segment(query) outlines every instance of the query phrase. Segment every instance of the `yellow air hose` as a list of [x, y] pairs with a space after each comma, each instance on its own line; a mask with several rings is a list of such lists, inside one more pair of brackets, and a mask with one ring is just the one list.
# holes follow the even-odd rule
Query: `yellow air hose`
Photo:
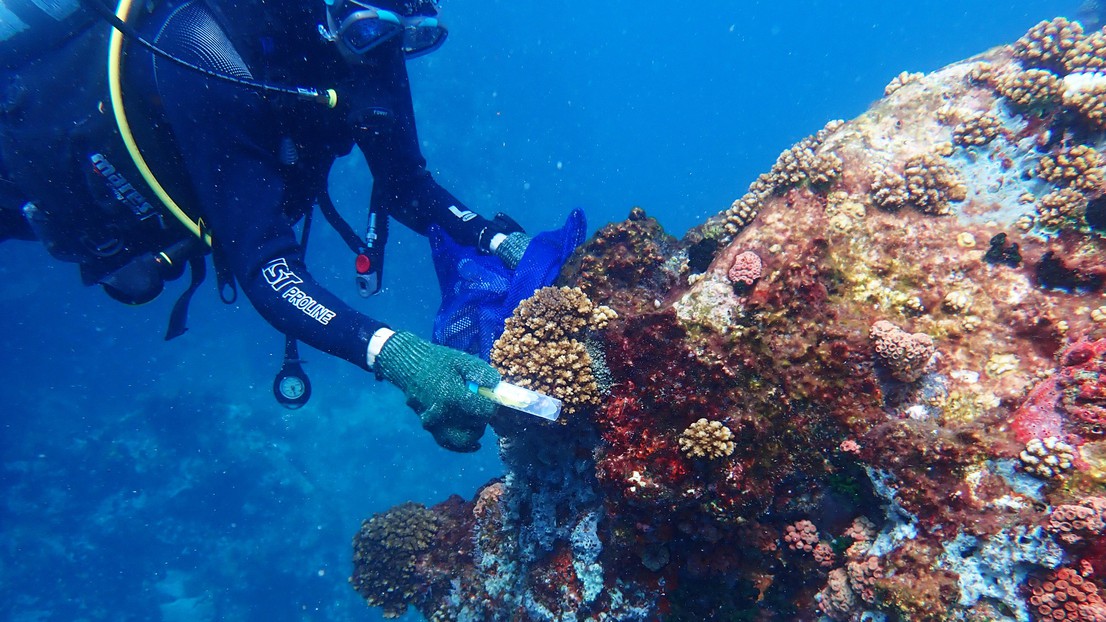
[[[122, 54], [123, 34], [117, 29], [113, 29], [110, 41], [108, 56], [108, 74], [111, 103], [116, 122], [127, 151], [142, 177], [168, 211], [187, 228], [208, 246], [212, 244], [211, 234], [205, 230], [198, 221], [192, 220], [168, 194], [156, 178], [143, 157], [135, 141], [124, 111], [121, 90], [121, 74], [120, 70]], [[131, 0], [120, 0], [116, 13], [117, 18], [125, 22], [131, 8]]]

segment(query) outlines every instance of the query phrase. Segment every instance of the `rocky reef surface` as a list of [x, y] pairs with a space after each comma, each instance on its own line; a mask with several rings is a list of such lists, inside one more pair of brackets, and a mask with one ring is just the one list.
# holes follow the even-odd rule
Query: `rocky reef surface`
[[392, 618], [412, 607], [431, 620], [1051, 620], [1106, 621], [1101, 591], [1106, 574], [1106, 205], [1102, 150], [1106, 144], [1106, 32], [1084, 33], [1078, 22], [1044, 21], [1016, 42], [927, 75], [902, 73], [867, 113], [849, 122], [835, 121], [790, 149], [727, 210], [676, 240], [641, 209], [599, 231], [564, 268], [560, 288], [543, 289], [516, 311], [492, 356], [510, 379], [556, 393], [570, 405], [560, 423], [505, 415], [495, 423], [507, 472], [466, 501], [456, 496], [430, 508], [406, 504], [367, 520], [355, 540], [354, 588]]

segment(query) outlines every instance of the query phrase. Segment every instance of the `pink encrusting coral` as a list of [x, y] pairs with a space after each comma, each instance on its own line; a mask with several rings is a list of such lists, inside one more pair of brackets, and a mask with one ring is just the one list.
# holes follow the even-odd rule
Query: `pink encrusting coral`
[[[856, 120], [830, 123], [785, 152], [771, 169], [734, 192], [735, 204], [677, 239], [640, 208], [599, 230], [567, 263], [558, 283], [613, 311], [610, 321], [581, 335], [577, 350], [586, 352], [596, 398], [555, 424], [502, 412], [493, 420], [506, 473], [466, 501], [457, 496], [429, 509], [435, 528], [401, 557], [363, 553], [392, 550], [370, 530], [361, 537], [359, 564], [355, 584], [368, 600], [394, 614], [409, 606], [430, 620], [793, 620], [798, 621], [1099, 620], [1106, 565], [1106, 537], [1101, 526], [1106, 459], [1106, 205], [1102, 197], [1104, 126], [1056, 89], [1072, 87], [1071, 67], [1095, 65], [1106, 35], [1086, 35], [1070, 21], [1041, 23], [1019, 42], [913, 78]], [[550, 361], [551, 376], [579, 367], [582, 356]]]
[[1090, 496], [1082, 500], [1077, 504], [1067, 504], [1056, 507], [1051, 513], [1046, 529], [1054, 534], [1063, 542], [1067, 544], [1076, 544], [1098, 540], [1106, 537], [1106, 498], [1094, 496]]
[[913, 382], [923, 375], [929, 367], [936, 351], [932, 338], [922, 333], [909, 334], [886, 320], [879, 320], [872, 325], [869, 335], [873, 343], [873, 347], [880, 360], [889, 368], [893, 377], [903, 382]]
[[727, 272], [727, 276], [730, 281], [736, 284], [751, 285], [763, 276], [763, 261], [757, 254], [751, 251], [744, 251], [736, 256], [732, 264]]
[[784, 541], [790, 550], [803, 551], [809, 553], [813, 551], [819, 540], [819, 538], [816, 526], [810, 520], [801, 520], [786, 526], [784, 537]]
[[1059, 622], [1106, 622], [1106, 606], [1096, 585], [1072, 568], [1061, 568], [1043, 579], [1033, 578], [1028, 581], [1029, 599], [1036, 620]]
[[814, 560], [823, 568], [831, 568], [836, 565], [837, 557], [831, 545], [822, 541], [814, 547], [812, 552]]
[[1018, 441], [1027, 442], [1033, 438], [1042, 439], [1052, 437], [1063, 438], [1076, 445], [1082, 444], [1086, 439], [1097, 439], [1106, 434], [1106, 338], [1093, 341], [1076, 341], [1058, 354], [1059, 366], [1057, 372], [1042, 380], [1033, 388], [1020, 407], [1010, 418]]

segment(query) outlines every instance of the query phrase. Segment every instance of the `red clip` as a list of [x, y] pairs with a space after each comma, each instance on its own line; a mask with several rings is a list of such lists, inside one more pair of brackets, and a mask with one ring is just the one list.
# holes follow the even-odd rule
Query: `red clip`
[[359, 254], [356, 258], [355, 263], [355, 269], [358, 274], [367, 274], [371, 268], [371, 262], [369, 257], [363, 254]]

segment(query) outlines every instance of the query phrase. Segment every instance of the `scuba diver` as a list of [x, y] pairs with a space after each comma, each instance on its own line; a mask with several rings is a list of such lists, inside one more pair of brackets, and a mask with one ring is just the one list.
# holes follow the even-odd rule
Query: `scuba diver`
[[[131, 305], [150, 301], [189, 266], [192, 282], [173, 308], [167, 339], [183, 333], [188, 300], [204, 277], [206, 254], [212, 254], [221, 297], [233, 303], [237, 282], [261, 317], [287, 337], [285, 366], [273, 387], [279, 401], [294, 408], [311, 393], [298, 361], [297, 340], [356, 365], [397, 386], [440, 446], [455, 451], [475, 451], [496, 406], [473, 389], [495, 386], [501, 375], [486, 362], [462, 348], [487, 356], [488, 335], [451, 341], [452, 328], [436, 344], [411, 332], [394, 329], [358, 311], [319, 284], [307, 270], [303, 251], [316, 205], [355, 253], [356, 283], [364, 297], [380, 290], [389, 217], [435, 240], [435, 256], [444, 295], [454, 294], [451, 322], [463, 328], [474, 322], [458, 316], [484, 311], [472, 294], [494, 280], [505, 280], [512, 292], [494, 315], [495, 332], [516, 302], [551, 281], [583, 233], [582, 214], [560, 231], [530, 237], [509, 217], [483, 218], [438, 184], [427, 170], [417, 139], [406, 60], [436, 50], [446, 39], [436, 0], [300, 0], [166, 0], [131, 8], [126, 0], [114, 12], [93, 0], [71, 0], [71, 11], [54, 20], [65, 33], [43, 50], [43, 36], [14, 38], [0, 55], [6, 82], [0, 104], [0, 239], [40, 240], [55, 258], [79, 263], [84, 284], [100, 284], [111, 297]], [[373, 176], [365, 236], [358, 236], [338, 215], [327, 194], [328, 175], [334, 160], [358, 146]], [[0, 0], [0, 9], [25, 18], [36, 4], [28, 0]], [[466, 286], [455, 267], [468, 262], [485, 270]]]

